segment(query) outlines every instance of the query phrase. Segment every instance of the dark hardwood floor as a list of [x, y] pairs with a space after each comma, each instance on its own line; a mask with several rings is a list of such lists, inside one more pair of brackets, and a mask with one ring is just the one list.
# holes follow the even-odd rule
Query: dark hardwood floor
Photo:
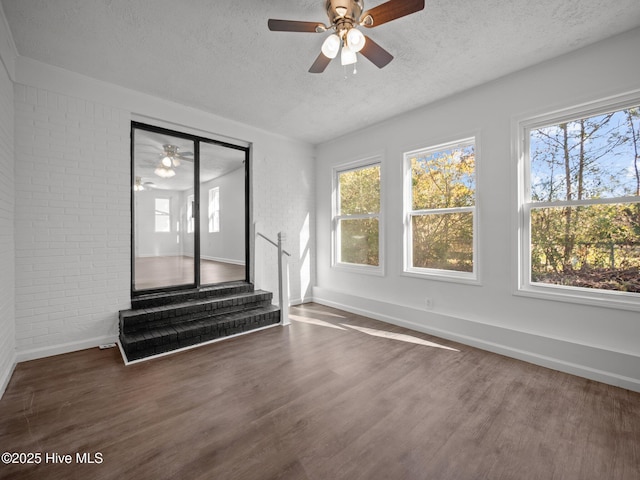
[[[315, 480], [354, 479], [566, 479], [640, 479], [640, 394], [547, 369], [314, 304], [291, 308], [292, 325], [276, 327], [125, 368], [117, 350], [92, 349], [19, 364], [0, 403], [0, 452], [42, 452], [41, 465], [0, 465], [0, 479], [311, 479]], [[72, 465], [45, 463], [45, 453], [72, 454]], [[77, 464], [77, 454], [101, 454], [102, 464]]]
[[[159, 256], [157, 257], [136, 257], [135, 262], [135, 286], [138, 290], [188, 284], [194, 282], [194, 257], [182, 256]], [[200, 268], [201, 284], [203, 285], [243, 280], [246, 276], [245, 266], [212, 260], [201, 259]]]

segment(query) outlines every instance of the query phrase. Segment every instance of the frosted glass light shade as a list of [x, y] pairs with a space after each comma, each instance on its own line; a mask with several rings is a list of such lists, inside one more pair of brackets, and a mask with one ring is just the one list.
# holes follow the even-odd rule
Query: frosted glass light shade
[[169, 178], [173, 177], [176, 174], [174, 170], [163, 166], [158, 166], [154, 171], [155, 174], [163, 178]]
[[347, 34], [347, 43], [350, 49], [355, 52], [358, 52], [364, 47], [366, 39], [364, 35], [359, 30], [355, 28], [351, 28]]
[[337, 34], [332, 34], [327, 37], [323, 43], [321, 50], [323, 54], [327, 57], [331, 59], [335, 58], [337, 54], [340, 49], [341, 40]]
[[357, 54], [346, 45], [344, 45], [342, 49], [341, 56], [341, 63], [343, 66], [353, 64], [357, 62]]

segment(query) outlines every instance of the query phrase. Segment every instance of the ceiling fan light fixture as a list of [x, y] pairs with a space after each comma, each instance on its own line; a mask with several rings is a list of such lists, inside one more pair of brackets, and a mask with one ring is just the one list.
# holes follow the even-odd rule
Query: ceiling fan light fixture
[[145, 190], [144, 186], [141, 181], [141, 177], [136, 177], [135, 183], [133, 188], [136, 192]]
[[332, 59], [336, 57], [340, 49], [341, 40], [337, 34], [332, 34], [327, 37], [323, 43], [321, 50], [324, 55], [329, 58]]
[[168, 168], [172, 166], [172, 159], [170, 156], [166, 155], [162, 158], [161, 162], [163, 166]]
[[366, 40], [365, 36], [359, 30], [355, 28], [351, 28], [347, 33], [346, 37], [347, 39], [347, 43], [350, 49], [355, 52], [359, 52], [364, 47]]
[[175, 171], [173, 169], [165, 167], [166, 166], [162, 165], [157, 167], [154, 171], [155, 174], [163, 178], [170, 178], [176, 175]]
[[344, 17], [347, 12], [348, 9], [346, 7], [340, 6], [338, 7], [336, 7], [336, 12], [340, 17]]
[[356, 52], [352, 50], [349, 46], [345, 44], [342, 49], [341, 54], [341, 65], [345, 66], [353, 64], [357, 62], [357, 57]]

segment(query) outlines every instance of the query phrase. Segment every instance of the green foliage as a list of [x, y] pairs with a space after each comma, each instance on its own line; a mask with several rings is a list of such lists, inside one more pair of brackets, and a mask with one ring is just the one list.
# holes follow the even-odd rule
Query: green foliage
[[459, 148], [436, 152], [428, 155], [411, 159], [412, 187], [412, 210], [419, 210], [473, 206], [475, 202], [475, 155], [473, 146]]
[[431, 212], [416, 213], [412, 218], [413, 241], [412, 250], [414, 267], [469, 272], [473, 272], [473, 212], [440, 212], [436, 209], [452, 209], [475, 206], [475, 153], [474, 146], [465, 146], [431, 153], [411, 159], [412, 189], [412, 210], [436, 210]]
[[[531, 131], [531, 195], [533, 202], [547, 202], [613, 198], [626, 198], [640, 195], [640, 114], [637, 107], [542, 128]], [[617, 203], [602, 202], [596, 204], [533, 208], [531, 212], [531, 281], [596, 288], [604, 288], [625, 291], [639, 291], [628, 287], [628, 282], [615, 278], [623, 271], [637, 272], [640, 267], [640, 203], [621, 202]], [[612, 279], [605, 285], [595, 281], [590, 284], [585, 278], [597, 270]]]
[[340, 173], [339, 177], [340, 199], [340, 215], [346, 215], [376, 213], [380, 212], [380, 166], [376, 165], [355, 170], [352, 170]]
[[377, 219], [356, 219], [352, 220], [340, 220], [340, 243], [341, 247], [340, 258], [341, 262], [363, 265], [379, 266], [379, 223]]
[[[341, 216], [369, 214], [377, 214], [380, 210], [380, 165], [375, 165], [339, 173], [339, 212]], [[340, 234], [340, 262], [375, 266], [379, 265], [379, 223], [377, 218], [343, 219], [340, 222], [339, 230]]]

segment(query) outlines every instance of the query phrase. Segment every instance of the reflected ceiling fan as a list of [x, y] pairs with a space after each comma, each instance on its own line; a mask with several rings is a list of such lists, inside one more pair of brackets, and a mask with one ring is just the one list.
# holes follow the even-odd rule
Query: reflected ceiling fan
[[372, 28], [421, 10], [426, 6], [424, 0], [390, 0], [364, 12], [364, 0], [326, 0], [325, 7], [330, 22], [328, 26], [322, 23], [302, 21], [268, 19], [268, 26], [271, 31], [294, 32], [321, 33], [331, 30], [335, 32], [328, 36], [323, 43], [321, 52], [309, 70], [312, 73], [322, 73], [331, 61], [340, 52], [342, 65], [348, 65], [357, 63], [357, 51], [362, 54], [379, 68], [383, 68], [393, 59], [392, 55], [379, 45], [360, 31], [357, 27]]
[[174, 167], [180, 166], [182, 160], [186, 161], [193, 162], [193, 159], [187, 157], [193, 157], [193, 152], [185, 152], [181, 153], [178, 146], [170, 144], [163, 144], [163, 152], [160, 156], [160, 163], [154, 171], [155, 174], [164, 178], [169, 178], [175, 175]]

